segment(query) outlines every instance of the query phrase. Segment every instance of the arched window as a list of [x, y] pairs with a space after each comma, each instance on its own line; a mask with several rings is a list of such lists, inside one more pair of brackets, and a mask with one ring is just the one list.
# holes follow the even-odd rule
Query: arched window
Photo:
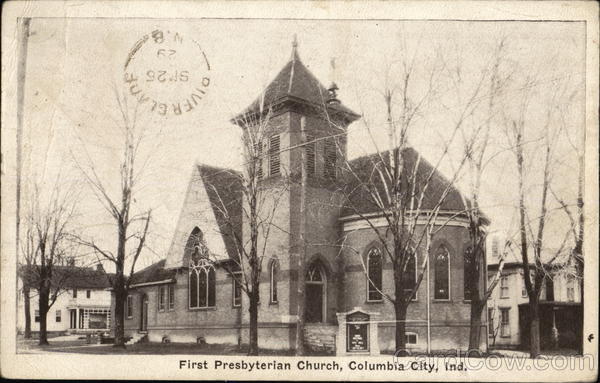
[[305, 307], [305, 319], [306, 323], [326, 322], [327, 304], [327, 276], [322, 264], [318, 261], [316, 261], [311, 263], [306, 274]]
[[186, 243], [184, 250], [184, 259], [190, 259], [196, 261], [200, 258], [208, 256], [208, 250], [205, 243], [202, 231], [196, 226], [192, 231]]
[[[416, 251], [413, 249], [411, 249], [411, 253], [407, 255], [408, 257], [405, 269], [404, 270], [403, 285], [404, 283], [404, 292], [405, 296], [411, 294], [416, 284], [417, 276], [417, 272]], [[416, 298], [416, 293], [413, 299], [414, 301]]]
[[440, 245], [434, 255], [435, 275], [434, 286], [434, 299], [445, 300], [450, 300], [449, 282], [450, 254], [445, 245]]
[[367, 255], [367, 268], [368, 282], [367, 301], [382, 301], [382, 296], [381, 292], [382, 288], [382, 255], [380, 249], [376, 247], [370, 249]]
[[199, 308], [214, 307], [216, 298], [215, 293], [216, 276], [214, 267], [205, 259], [201, 259], [198, 261], [190, 261], [189, 274], [189, 308]]
[[270, 302], [273, 303], [277, 303], [278, 301], [278, 268], [279, 270], [278, 262], [277, 260], [273, 260], [270, 265], [269, 273], [270, 275]]
[[474, 263], [472, 248], [469, 246], [465, 249], [464, 260], [463, 282], [464, 298], [466, 300], [472, 300], [472, 294], [473, 288], [472, 283], [472, 279], [474, 271], [473, 269]]

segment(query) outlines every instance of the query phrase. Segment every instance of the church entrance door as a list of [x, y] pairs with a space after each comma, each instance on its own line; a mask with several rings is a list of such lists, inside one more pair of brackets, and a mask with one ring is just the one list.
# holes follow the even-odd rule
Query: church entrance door
[[322, 267], [318, 263], [314, 262], [309, 266], [306, 278], [305, 313], [305, 321], [308, 323], [317, 323], [326, 321], [326, 275]]

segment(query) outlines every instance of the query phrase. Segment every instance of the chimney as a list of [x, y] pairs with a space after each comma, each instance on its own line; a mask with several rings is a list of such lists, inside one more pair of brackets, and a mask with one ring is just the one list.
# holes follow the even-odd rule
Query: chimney
[[100, 272], [104, 272], [104, 268], [102, 264], [100, 263], [99, 262], [96, 266], [96, 271]]
[[328, 88], [328, 95], [327, 104], [339, 104], [340, 102], [337, 98], [337, 90], [340, 90], [335, 82], [336, 78], [335, 67], [335, 58], [332, 58], [330, 62], [330, 68], [331, 72], [330, 74], [331, 80], [331, 84]]

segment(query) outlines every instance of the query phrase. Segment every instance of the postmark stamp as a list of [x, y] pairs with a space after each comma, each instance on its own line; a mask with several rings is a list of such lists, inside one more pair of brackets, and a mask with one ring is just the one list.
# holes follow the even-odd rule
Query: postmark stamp
[[204, 51], [196, 40], [178, 32], [165, 29], [156, 29], [140, 38], [134, 45], [128, 55], [124, 67], [124, 80], [129, 94], [137, 99], [140, 104], [146, 104], [150, 112], [163, 116], [179, 116], [197, 110], [202, 100], [207, 94], [211, 81], [210, 73], [211, 67]]

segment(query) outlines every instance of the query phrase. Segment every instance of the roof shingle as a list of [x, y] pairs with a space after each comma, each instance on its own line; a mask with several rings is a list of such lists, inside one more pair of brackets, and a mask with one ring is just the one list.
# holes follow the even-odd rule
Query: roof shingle
[[201, 176], [217, 221], [218, 229], [223, 239], [229, 258], [238, 259], [238, 253], [235, 236], [241, 239], [242, 233], [242, 176], [239, 172], [229, 169], [219, 168], [207, 165], [198, 165], [199, 172]]
[[[402, 175], [410, 174], [417, 181], [417, 189], [416, 196], [420, 196], [419, 190], [423, 190], [427, 184], [420, 210], [433, 210], [442, 198], [444, 191], [448, 188], [448, 193], [441, 205], [441, 211], [465, 211], [465, 205], [459, 191], [439, 172], [413, 148], [407, 147], [400, 152], [403, 163]], [[389, 150], [380, 154], [376, 153], [349, 161], [349, 167], [352, 171], [346, 170], [344, 174], [344, 188], [347, 200], [341, 216], [371, 213], [380, 211], [368, 189], [367, 185], [374, 185], [383, 197], [385, 186], [375, 168], [382, 163], [389, 163]], [[403, 177], [403, 184], [406, 191], [410, 187], [408, 177]], [[385, 204], [386, 198], [382, 198]]]
[[328, 103], [329, 97], [329, 92], [307, 68], [299, 58], [295, 50], [294, 51], [291, 59], [281, 70], [260, 96], [253, 102], [238, 116], [233, 120], [244, 121], [243, 116], [255, 113], [260, 113], [284, 101], [297, 101], [304, 102], [322, 109], [325, 104], [329, 112], [345, 115], [349, 120], [353, 121], [360, 116], [339, 102], [333, 103]]
[[[67, 266], [54, 265], [53, 268], [53, 278], [54, 283], [59, 284], [61, 288], [96, 289], [102, 289], [111, 287], [110, 280], [114, 275], [114, 273], [105, 273], [104, 271], [89, 267]], [[20, 268], [21, 277], [24, 284], [28, 284], [32, 287], [36, 286], [39, 275], [39, 267], [35, 265], [27, 266], [25, 265]]]
[[176, 269], [164, 269], [166, 259], [163, 259], [133, 274], [131, 280], [131, 285], [154, 282], [169, 280], [174, 278], [176, 274]]

